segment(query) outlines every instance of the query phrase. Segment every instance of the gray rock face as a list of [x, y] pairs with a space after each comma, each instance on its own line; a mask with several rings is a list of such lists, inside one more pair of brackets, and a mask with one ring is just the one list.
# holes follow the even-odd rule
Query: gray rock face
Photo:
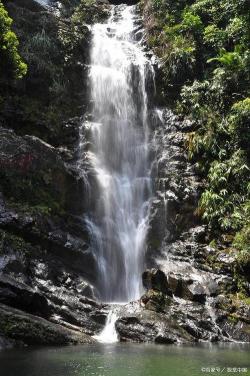
[[153, 269], [149, 270], [146, 270], [142, 275], [142, 280], [144, 288], [147, 290], [153, 289], [154, 290], [163, 292], [164, 294], [168, 294], [168, 292], [171, 296], [171, 292], [169, 288], [169, 283], [166, 277], [166, 276], [161, 270], [157, 269]]
[[[200, 193], [203, 186], [203, 182], [198, 175], [195, 167], [188, 162], [185, 145], [187, 132], [195, 130], [195, 124], [179, 119], [169, 109], [152, 114], [152, 127], [155, 161], [153, 171], [155, 196], [153, 202], [150, 218], [150, 227], [148, 237], [147, 266], [155, 269], [145, 271], [142, 276], [144, 285], [147, 291], [141, 300], [142, 306], [146, 311], [154, 311], [158, 314], [163, 314], [168, 321], [168, 326], [176, 320], [182, 329], [191, 336], [191, 341], [199, 340], [212, 341], [229, 341], [240, 338], [244, 341], [248, 341], [246, 333], [249, 327], [249, 322], [244, 313], [244, 308], [248, 313], [250, 308], [242, 303], [244, 307], [243, 311], [239, 308], [241, 304], [232, 302], [222, 303], [218, 296], [225, 297], [228, 293], [234, 294], [236, 290], [234, 275], [235, 255], [232, 251], [229, 255], [223, 247], [217, 251], [209, 245], [209, 231], [196, 214]], [[138, 332], [138, 337], [142, 338], [143, 329], [145, 325], [143, 309], [140, 313], [140, 320], [133, 324], [128, 321], [128, 339]], [[122, 329], [122, 337], [125, 338], [125, 326], [126, 318], [117, 326]], [[183, 333], [178, 340], [184, 339]], [[165, 341], [160, 336], [158, 341]], [[134, 334], [131, 333], [134, 324]], [[167, 297], [167, 302], [163, 299]], [[242, 324], [242, 330], [239, 329]]]
[[58, 324], [54, 324], [44, 319], [4, 305], [0, 304], [0, 332], [13, 341], [2, 339], [2, 346], [7, 347], [14, 345], [54, 345], [77, 344], [83, 344], [87, 343], [90, 344], [95, 342], [92, 338], [79, 331], [74, 330], [74, 328], [67, 328]]
[[168, 110], [151, 114], [151, 121], [153, 137], [152, 143], [155, 159], [152, 174], [154, 181], [154, 191], [155, 195], [152, 206], [150, 220], [150, 228], [148, 236], [148, 263], [155, 266], [155, 258], [160, 254], [163, 244], [167, 242], [172, 242], [180, 237], [182, 233], [199, 224], [198, 218], [195, 214], [200, 190], [203, 184], [198, 178], [194, 167], [188, 163], [185, 151], [185, 132], [193, 128], [193, 124], [181, 122], [172, 112]]
[[[29, 313], [29, 322], [33, 320], [31, 315], [35, 315], [68, 328], [74, 328], [76, 333], [85, 331], [86, 335], [92, 335], [100, 331], [106, 318], [101, 317], [102, 307], [93, 300], [97, 293], [93, 285], [96, 278], [96, 266], [94, 257], [88, 244], [88, 238], [83, 219], [84, 206], [77, 204], [84, 202], [84, 193], [82, 186], [81, 178], [73, 167], [73, 162], [65, 162], [61, 152], [37, 138], [28, 136], [22, 137], [17, 135], [12, 131], [0, 127], [0, 174], [1, 178], [0, 185], [1, 190], [0, 197], [0, 302], [11, 309], [15, 308], [23, 311], [19, 321], [19, 325], [24, 321], [24, 326], [33, 324], [27, 324], [24, 312]], [[41, 343], [45, 344], [47, 337], [49, 343], [63, 343], [63, 335], [58, 339], [50, 339], [46, 335]], [[23, 332], [14, 331], [11, 340], [20, 340]], [[35, 334], [33, 340], [24, 340], [24, 343], [35, 343]], [[2, 318], [3, 323], [8, 318], [5, 314]], [[0, 329], [0, 333], [6, 338], [6, 333]], [[65, 337], [65, 343], [71, 342]], [[3, 343], [8, 343], [9, 339], [5, 339]]]
[[[128, 304], [122, 307], [119, 312], [119, 318], [116, 323], [116, 328], [121, 341], [167, 343], [188, 343], [203, 341], [216, 342], [221, 341], [225, 342], [244, 341], [249, 342], [249, 309], [245, 306], [245, 314], [230, 316], [226, 306], [222, 307], [219, 303], [215, 308], [213, 300], [208, 299], [206, 304], [198, 302], [177, 298], [168, 297], [162, 306], [160, 311], [157, 305], [153, 304], [155, 296], [150, 289], [146, 295], [151, 302], [150, 306], [143, 296], [140, 301]], [[229, 321], [229, 316], [235, 319]], [[244, 315], [248, 312], [247, 316]]]

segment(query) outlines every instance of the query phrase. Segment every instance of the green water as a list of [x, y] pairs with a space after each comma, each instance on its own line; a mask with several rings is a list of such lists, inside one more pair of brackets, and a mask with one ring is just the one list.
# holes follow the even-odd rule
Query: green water
[[220, 345], [202, 345], [189, 347], [183, 346], [138, 345], [134, 344], [117, 344], [115, 345], [101, 345], [55, 348], [31, 348], [23, 350], [7, 350], [0, 352], [0, 376], [189, 376], [217, 374], [232, 375], [250, 375], [250, 357], [249, 355], [250, 345], [238, 345], [234, 344]]

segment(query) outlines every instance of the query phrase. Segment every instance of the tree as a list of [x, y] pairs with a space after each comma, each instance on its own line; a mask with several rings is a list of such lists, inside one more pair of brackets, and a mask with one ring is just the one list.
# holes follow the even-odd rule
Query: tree
[[0, 77], [9, 79], [10, 78], [22, 78], [26, 74], [27, 70], [27, 65], [23, 61], [19, 54], [18, 49], [19, 42], [17, 37], [15, 33], [11, 30], [11, 26], [13, 21], [9, 16], [8, 13], [4, 7], [1, 0], [0, 1]]

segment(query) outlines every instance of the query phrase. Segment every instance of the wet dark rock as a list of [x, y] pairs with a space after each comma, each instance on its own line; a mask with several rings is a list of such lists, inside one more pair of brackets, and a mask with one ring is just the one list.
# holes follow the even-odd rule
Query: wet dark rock
[[[162, 270], [166, 277], [168, 289], [172, 291], [174, 298], [170, 303], [164, 305], [163, 311], [166, 318], [172, 323], [177, 318], [178, 326], [190, 335], [192, 341], [232, 341], [237, 337], [247, 341], [248, 316], [247, 311], [239, 302], [235, 303], [227, 296], [235, 296], [236, 290], [235, 276], [236, 256], [235, 251], [227, 249], [231, 239], [222, 239], [223, 243], [212, 247], [212, 236], [210, 231], [197, 215], [197, 210], [199, 199], [204, 183], [198, 174], [195, 166], [190, 163], [187, 157], [185, 145], [186, 141], [186, 133], [196, 130], [196, 124], [182, 119], [174, 114], [169, 110], [163, 109], [150, 114], [155, 148], [152, 154], [155, 160], [153, 168], [154, 186], [154, 198], [152, 204], [149, 223], [147, 262], [147, 266]], [[147, 270], [143, 275], [144, 287], [148, 289], [152, 288], [151, 273]], [[153, 310], [150, 300], [146, 293], [142, 300], [142, 307], [146, 310]], [[141, 323], [144, 314], [141, 313]], [[241, 331], [239, 322], [243, 326]], [[159, 341], [163, 341], [161, 335]], [[225, 323], [230, 321], [230, 325]]]
[[165, 294], [171, 294], [166, 276], [161, 270], [152, 268], [154, 269], [147, 270], [143, 272], [142, 277], [142, 282], [144, 287], [148, 290], [154, 290], [159, 291]]
[[165, 335], [161, 334], [155, 337], [155, 343], [162, 344], [172, 344], [176, 342], [177, 340], [175, 336], [170, 334], [168, 334], [166, 333]]
[[7, 306], [0, 303], [0, 333], [5, 339], [9, 340], [13, 339], [16, 341], [22, 341], [26, 345], [58, 345], [73, 344], [94, 343], [94, 340], [80, 331], [70, 329], [57, 324], [54, 324], [44, 319]]
[[141, 298], [140, 301], [146, 309], [158, 312], [164, 312], [166, 305], [169, 304], [169, 300], [166, 298], [165, 294], [160, 291], [155, 290], [151, 289], [152, 290], [148, 290]]
[[206, 286], [207, 292], [208, 295], [213, 297], [217, 295], [218, 295], [219, 291], [219, 287], [218, 283], [214, 281], [209, 281], [211, 282], [208, 282]]
[[[12, 0], [5, 3], [10, 16], [14, 20], [13, 26], [20, 42], [19, 48], [21, 56], [24, 56], [29, 69], [27, 75], [16, 85], [9, 82], [3, 82], [1, 92], [2, 104], [0, 114], [0, 122], [4, 127], [13, 129], [20, 135], [34, 135], [57, 147], [67, 146], [73, 148], [77, 135], [75, 132], [77, 123], [73, 118], [82, 116], [87, 106], [87, 98], [86, 81], [88, 73], [89, 46], [91, 38], [91, 32], [86, 24], [88, 20], [94, 21], [108, 16], [110, 5], [100, 2], [87, 5], [82, 1], [82, 9], [72, 18], [72, 14], [77, 6], [77, 2], [64, 2], [57, 8], [57, 2], [53, 4], [56, 8], [41, 6], [36, 0]], [[47, 42], [41, 47], [31, 42], [41, 35]]]
[[149, 309], [145, 306], [133, 305], [129, 304], [125, 306], [119, 314], [120, 318], [116, 321], [116, 328], [122, 341], [148, 342], [165, 343], [177, 343], [196, 342], [200, 340], [210, 340], [212, 337], [214, 341], [216, 336], [221, 340], [222, 336], [214, 324], [204, 306], [198, 303], [183, 303], [172, 300], [170, 305], [167, 306], [164, 312], [161, 312]]
[[70, 166], [66, 165], [57, 152], [56, 149], [37, 138], [32, 136], [28, 136], [22, 137], [18, 136], [12, 131], [0, 127], [0, 168], [1, 180], [0, 187], [5, 195], [10, 198], [34, 206], [38, 205], [47, 211], [56, 212], [70, 211], [79, 214], [83, 209], [80, 198], [82, 194], [82, 183], [70, 168]]
[[48, 317], [50, 313], [48, 302], [46, 298], [40, 293], [34, 290], [28, 286], [23, 283], [17, 281], [6, 275], [0, 275], [0, 302], [11, 306], [20, 308], [27, 312], [40, 315], [44, 317]]
[[187, 293], [186, 297], [191, 297], [191, 300], [196, 301], [200, 303], [204, 303], [206, 299], [206, 293], [204, 288], [201, 284], [197, 283], [194, 283], [187, 287]]
[[24, 345], [25, 344], [21, 341], [12, 340], [12, 339], [4, 337], [3, 335], [0, 335], [0, 350], [10, 349], [14, 347], [19, 347], [17, 346], [23, 347]]
[[225, 334], [226, 332], [229, 337], [229, 338], [233, 338], [234, 341], [245, 342], [250, 342], [250, 327], [249, 323], [247, 323], [238, 319], [231, 318], [231, 319], [226, 318], [223, 322], [219, 323], [224, 332]]
[[[24, 330], [36, 331], [33, 327], [39, 326], [38, 335], [41, 339], [35, 339], [35, 334], [31, 334], [32, 338], [24, 339], [24, 343], [31, 344], [54, 344], [79, 343], [84, 342], [84, 334], [74, 335], [79, 332], [93, 335], [100, 331], [104, 322], [104, 314], [101, 318], [101, 306], [95, 301], [97, 292], [93, 285], [96, 279], [96, 263], [89, 245], [89, 240], [82, 216], [83, 208], [79, 203], [83, 201], [83, 193], [81, 180], [69, 163], [65, 163], [58, 150], [35, 137], [28, 136], [22, 137], [17, 135], [12, 131], [1, 128], [0, 155], [0, 172], [1, 176], [0, 187], [1, 191], [0, 196], [0, 302], [8, 306], [8, 310], [19, 309], [22, 317], [13, 331], [11, 339], [17, 341], [25, 337]], [[36, 324], [39, 319], [46, 319], [51, 325], [52, 334], [48, 333], [43, 320]], [[8, 315], [2, 315], [2, 327], [8, 325], [9, 320]], [[73, 330], [74, 337], [68, 337], [68, 330]]]
[[152, 115], [153, 121], [154, 153], [155, 160], [153, 170], [155, 197], [152, 204], [150, 219], [150, 226], [148, 236], [148, 243], [149, 245], [147, 255], [148, 261], [148, 265], [156, 266], [154, 262], [157, 256], [166, 242], [171, 243], [175, 241], [192, 228], [197, 228], [193, 240], [196, 236], [198, 242], [204, 241], [205, 235], [205, 228], [199, 225], [199, 220], [196, 215], [196, 210], [200, 191], [203, 183], [196, 174], [192, 165], [188, 162], [185, 147], [186, 137], [184, 132], [181, 128], [182, 121], [175, 116], [171, 111], [167, 110], [157, 112], [154, 116]]
[[181, 298], [196, 301], [202, 303], [204, 303], [206, 299], [206, 293], [205, 289], [200, 283], [196, 282], [194, 282], [192, 278], [187, 277], [185, 278], [181, 275], [171, 275], [171, 273], [168, 277], [169, 286], [175, 296], [177, 296]]
[[207, 226], [203, 225], [204, 226], [197, 226], [189, 231], [190, 234], [193, 241], [200, 243], [204, 243], [206, 242], [206, 238], [207, 232], [208, 231]]
[[144, 342], [169, 343], [182, 342], [186, 342], [191, 341], [191, 337], [181, 329], [179, 329], [170, 321], [163, 315], [159, 313], [150, 313], [150, 311], [146, 311], [138, 316], [138, 315], [121, 318], [116, 322], [116, 328], [119, 335], [121, 341]]

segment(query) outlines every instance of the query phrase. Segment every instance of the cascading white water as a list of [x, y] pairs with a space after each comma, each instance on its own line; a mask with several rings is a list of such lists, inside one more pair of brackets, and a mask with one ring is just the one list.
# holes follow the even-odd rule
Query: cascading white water
[[151, 66], [135, 36], [136, 22], [135, 6], [129, 6], [121, 5], [113, 7], [112, 15], [106, 24], [94, 24], [91, 54], [90, 83], [92, 108], [91, 131], [89, 157], [98, 180], [98, 192], [95, 192], [96, 198], [96, 207], [93, 213], [86, 220], [92, 239], [92, 246], [95, 253], [99, 269], [99, 277], [98, 286], [102, 300], [108, 302], [127, 302], [138, 298], [142, 292], [141, 275], [143, 270], [145, 246], [151, 187], [149, 157], [148, 158], [147, 96], [145, 85], [146, 78]]
[[115, 325], [116, 321], [118, 318], [116, 311], [116, 310], [111, 309], [107, 316], [106, 323], [104, 328], [101, 332], [101, 333], [92, 337], [102, 343], [114, 343], [119, 341], [119, 338], [115, 328]]

